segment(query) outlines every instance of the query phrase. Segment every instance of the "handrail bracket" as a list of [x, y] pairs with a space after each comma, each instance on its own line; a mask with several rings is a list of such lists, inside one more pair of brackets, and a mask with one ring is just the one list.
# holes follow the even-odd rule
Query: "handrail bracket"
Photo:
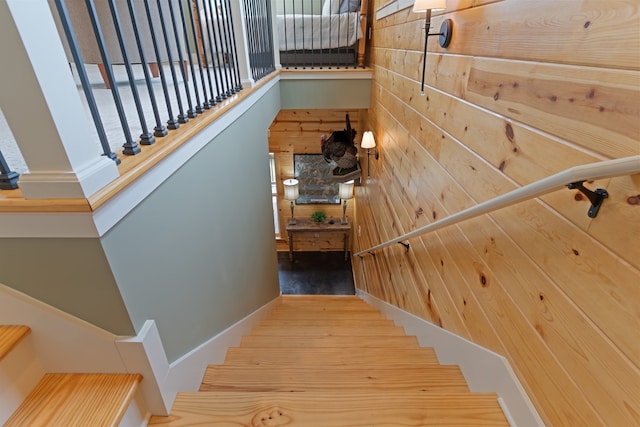
[[407, 252], [408, 252], [410, 248], [410, 244], [408, 243], [400, 242], [396, 242], [399, 244], [400, 244], [405, 247], [406, 251]]
[[584, 181], [576, 181], [578, 182], [571, 183], [566, 186], [570, 189], [576, 189], [585, 195], [591, 202], [591, 206], [588, 211], [588, 216], [591, 218], [595, 218], [604, 200], [604, 199], [608, 198], [608, 194], [607, 189], [599, 188], [594, 191], [590, 190], [583, 185]]

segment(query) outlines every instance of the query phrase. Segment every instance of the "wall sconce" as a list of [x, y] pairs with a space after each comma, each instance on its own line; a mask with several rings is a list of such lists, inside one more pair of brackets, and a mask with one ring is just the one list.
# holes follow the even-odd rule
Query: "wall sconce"
[[343, 215], [341, 220], [341, 224], [348, 224], [346, 217], [347, 200], [352, 198], [353, 196], [354, 180], [350, 180], [339, 184], [339, 196], [343, 201]]
[[[370, 165], [369, 163], [370, 149], [377, 147], [375, 141], [372, 131], [365, 131], [362, 138], [361, 146], [363, 149], [367, 149], [367, 176], [371, 175], [370, 174]], [[374, 153], [374, 158], [378, 161], [379, 155], [377, 148]]]
[[413, 13], [426, 11], [424, 48], [422, 74], [421, 95], [424, 95], [424, 87], [426, 63], [427, 51], [427, 45], [428, 37], [433, 36], [439, 36], [439, 43], [441, 47], [446, 48], [450, 43], [452, 37], [453, 27], [453, 21], [450, 19], [445, 19], [441, 25], [439, 33], [429, 33], [431, 22], [431, 10], [442, 10], [446, 9], [446, 0], [415, 0], [413, 8]]
[[299, 196], [299, 189], [298, 185], [299, 181], [296, 179], [288, 179], [283, 182], [284, 186], [284, 198], [290, 201], [291, 217], [289, 221], [289, 225], [295, 225], [296, 221], [294, 215], [294, 205], [295, 201]]

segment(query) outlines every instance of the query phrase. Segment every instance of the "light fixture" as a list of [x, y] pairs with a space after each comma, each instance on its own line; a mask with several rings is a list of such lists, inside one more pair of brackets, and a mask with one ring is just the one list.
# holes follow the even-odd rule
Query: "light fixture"
[[291, 217], [289, 221], [289, 225], [295, 225], [296, 221], [294, 215], [294, 207], [295, 201], [299, 196], [299, 190], [298, 185], [299, 181], [296, 179], [288, 179], [283, 182], [284, 186], [284, 198], [290, 201]]
[[341, 224], [348, 224], [346, 217], [347, 200], [352, 198], [353, 196], [354, 180], [350, 180], [339, 184], [339, 196], [343, 201], [343, 215], [341, 220]]
[[442, 10], [446, 9], [446, 0], [415, 0], [413, 8], [413, 13], [426, 11], [425, 26], [425, 34], [423, 60], [422, 76], [421, 91], [421, 95], [424, 95], [424, 88], [427, 48], [427, 41], [429, 36], [439, 36], [439, 43], [441, 47], [446, 48], [450, 43], [453, 30], [453, 21], [450, 19], [445, 19], [441, 25], [439, 33], [429, 33], [431, 24], [431, 10]]
[[[364, 131], [362, 139], [361, 146], [363, 149], [367, 149], [367, 176], [371, 175], [369, 174], [370, 169], [369, 157], [371, 154], [369, 150], [376, 147], [375, 140], [372, 131]], [[376, 160], [380, 157], [377, 148], [374, 153], [374, 156]]]

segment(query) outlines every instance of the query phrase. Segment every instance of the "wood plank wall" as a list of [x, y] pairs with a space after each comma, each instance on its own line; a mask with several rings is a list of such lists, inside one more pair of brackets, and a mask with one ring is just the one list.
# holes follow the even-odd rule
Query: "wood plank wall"
[[[283, 181], [294, 177], [293, 154], [321, 154], [321, 135], [345, 129], [346, 125], [345, 117], [348, 113], [352, 127], [357, 130], [356, 142], [359, 146], [363, 131], [361, 127], [367, 111], [361, 110], [281, 110], [269, 129], [269, 151], [274, 153], [276, 168], [278, 216], [282, 239], [288, 238], [285, 228], [290, 215], [290, 202], [283, 199], [284, 191]], [[310, 232], [296, 235], [294, 247], [295, 251], [343, 251], [343, 234], [323, 233], [316, 236]], [[309, 218], [312, 212], [322, 210], [326, 212], [329, 218], [338, 219], [342, 217], [343, 210], [342, 205], [321, 204], [295, 205], [295, 217], [300, 218]], [[348, 201], [346, 214], [348, 219], [355, 219], [355, 199]], [[281, 244], [279, 249], [286, 249]]]
[[[365, 127], [373, 129], [381, 154], [366, 185], [357, 188], [357, 227], [355, 252], [572, 166], [640, 153], [640, 2], [611, 0], [449, 0], [446, 12], [434, 14], [432, 29], [438, 29], [444, 17], [454, 20], [454, 35], [449, 49], [440, 48], [434, 36], [429, 41], [425, 96], [420, 95], [424, 15], [411, 13], [411, 8], [373, 22], [370, 65], [374, 71], [372, 102]], [[587, 188], [606, 188], [610, 194], [596, 219], [587, 218], [588, 200], [575, 190], [563, 190], [412, 240], [409, 253], [401, 245], [353, 261], [357, 287], [507, 357], [546, 424], [557, 426], [640, 426], [640, 175], [587, 182]], [[376, 0], [374, 11], [389, 1]]]

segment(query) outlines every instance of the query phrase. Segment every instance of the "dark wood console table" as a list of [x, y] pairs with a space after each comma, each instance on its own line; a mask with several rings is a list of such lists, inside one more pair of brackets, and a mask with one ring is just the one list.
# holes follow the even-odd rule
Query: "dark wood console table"
[[348, 252], [349, 248], [348, 244], [351, 227], [351, 223], [341, 224], [339, 219], [335, 221], [335, 223], [331, 224], [327, 222], [322, 223], [318, 223], [305, 219], [296, 219], [296, 224], [289, 224], [285, 227], [288, 235], [289, 251], [290, 260], [293, 260], [293, 236], [297, 233], [326, 233], [330, 232], [337, 233], [342, 233], [344, 237], [344, 250], [345, 260], [348, 260]]

